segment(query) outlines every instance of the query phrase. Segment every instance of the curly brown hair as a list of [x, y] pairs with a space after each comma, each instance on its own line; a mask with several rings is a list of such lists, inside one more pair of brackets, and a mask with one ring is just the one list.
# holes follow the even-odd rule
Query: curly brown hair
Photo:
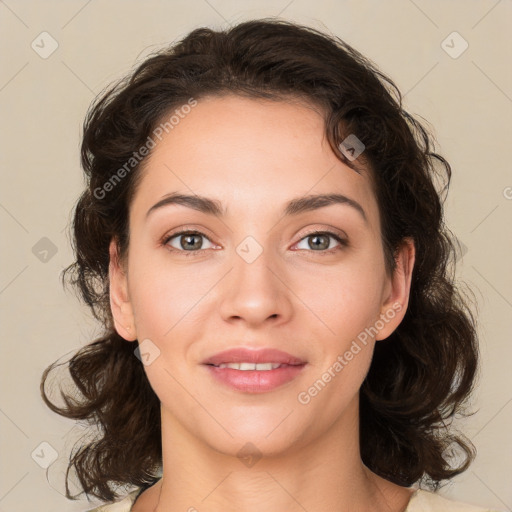
[[[321, 108], [325, 116], [325, 132], [332, 150], [342, 162], [356, 170], [356, 163], [339, 150], [339, 143], [352, 133], [365, 144], [364, 165], [369, 169], [380, 212], [382, 239], [388, 272], [395, 269], [395, 252], [407, 236], [414, 241], [416, 252], [408, 309], [399, 327], [386, 339], [376, 345], [371, 365], [360, 391], [360, 446], [363, 463], [378, 475], [405, 487], [419, 481], [434, 490], [448, 479], [466, 470], [475, 456], [475, 448], [466, 437], [447, 428], [457, 414], [467, 414], [467, 402], [476, 380], [478, 353], [475, 320], [467, 293], [455, 284], [455, 238], [443, 223], [443, 196], [450, 184], [451, 168], [447, 161], [434, 151], [434, 140], [421, 123], [402, 108], [402, 96], [395, 84], [370, 61], [336, 36], [278, 19], [262, 19], [241, 23], [227, 30], [195, 29], [179, 42], [146, 58], [133, 73], [111, 86], [93, 101], [84, 122], [81, 158], [87, 184], [74, 209], [73, 245], [77, 260], [62, 273], [63, 283], [70, 282], [104, 327], [102, 336], [79, 350], [69, 361], [69, 370], [80, 397], [63, 394], [65, 406], [59, 407], [50, 401], [43, 386], [55, 362], [42, 375], [41, 390], [44, 401], [55, 413], [100, 427], [101, 433], [95, 440], [81, 444], [71, 456], [66, 477], [67, 498], [72, 498], [68, 487], [69, 469], [74, 468], [85, 493], [109, 502], [118, 497], [111, 484], [144, 487], [154, 478], [162, 463], [159, 399], [149, 384], [141, 361], [134, 354], [133, 345], [125, 341], [115, 330], [109, 302], [109, 242], [117, 238], [119, 254], [125, 256], [129, 243], [128, 214], [145, 159], [107, 190], [105, 186], [148, 139], [162, 118], [191, 98], [230, 94], [266, 99], [301, 98]], [[453, 467], [453, 447], [464, 455], [463, 461]]]

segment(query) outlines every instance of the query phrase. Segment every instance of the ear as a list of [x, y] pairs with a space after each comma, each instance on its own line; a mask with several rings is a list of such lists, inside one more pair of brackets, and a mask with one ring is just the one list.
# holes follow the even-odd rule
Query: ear
[[134, 341], [137, 339], [133, 312], [129, 298], [127, 278], [126, 273], [119, 259], [117, 240], [112, 239], [110, 243], [109, 250], [110, 259], [109, 266], [109, 281], [110, 303], [115, 328], [118, 334], [128, 341]]
[[415, 247], [412, 239], [406, 238], [398, 249], [395, 255], [396, 266], [394, 272], [388, 279], [384, 291], [380, 317], [375, 324], [378, 329], [378, 333], [375, 338], [377, 340], [382, 340], [390, 336], [404, 318], [408, 305], [412, 275], [415, 259]]

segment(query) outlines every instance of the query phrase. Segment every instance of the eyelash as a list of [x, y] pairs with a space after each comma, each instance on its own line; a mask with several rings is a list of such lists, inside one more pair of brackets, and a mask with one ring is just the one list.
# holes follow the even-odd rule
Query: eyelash
[[[184, 257], [194, 257], [200, 255], [202, 251], [206, 250], [208, 249], [202, 249], [194, 251], [186, 251], [168, 246], [169, 241], [182, 235], [196, 235], [203, 236], [211, 242], [209, 238], [202, 232], [194, 230], [183, 230], [172, 234], [163, 236], [161, 243], [164, 246], [171, 252], [176, 253], [184, 253]], [[327, 235], [335, 239], [340, 245], [340, 246], [330, 249], [318, 251], [309, 250], [310, 252], [315, 252], [321, 255], [332, 254], [349, 245], [347, 240], [342, 238], [335, 233], [328, 231], [320, 231], [318, 230], [307, 233], [300, 239], [298, 243], [307, 238], [316, 235]], [[299, 249], [302, 250], [307, 250], [309, 249]]]

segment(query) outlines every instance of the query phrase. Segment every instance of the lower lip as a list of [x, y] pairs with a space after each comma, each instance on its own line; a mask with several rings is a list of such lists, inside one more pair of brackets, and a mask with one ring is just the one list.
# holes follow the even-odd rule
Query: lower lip
[[305, 364], [301, 365], [293, 365], [280, 367], [272, 370], [238, 370], [230, 368], [221, 368], [211, 365], [205, 365], [213, 377], [232, 388], [240, 391], [252, 393], [261, 393], [270, 391], [292, 380], [298, 376], [305, 366]]

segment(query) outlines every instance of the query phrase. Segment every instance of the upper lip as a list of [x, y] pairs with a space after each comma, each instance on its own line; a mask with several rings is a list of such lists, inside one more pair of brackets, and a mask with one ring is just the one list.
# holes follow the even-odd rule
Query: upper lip
[[236, 347], [218, 353], [203, 361], [203, 364], [218, 365], [225, 363], [239, 363], [243, 362], [256, 363], [276, 363], [292, 365], [302, 365], [306, 362], [288, 353], [275, 349], [270, 348], [260, 349], [250, 349], [243, 347]]

